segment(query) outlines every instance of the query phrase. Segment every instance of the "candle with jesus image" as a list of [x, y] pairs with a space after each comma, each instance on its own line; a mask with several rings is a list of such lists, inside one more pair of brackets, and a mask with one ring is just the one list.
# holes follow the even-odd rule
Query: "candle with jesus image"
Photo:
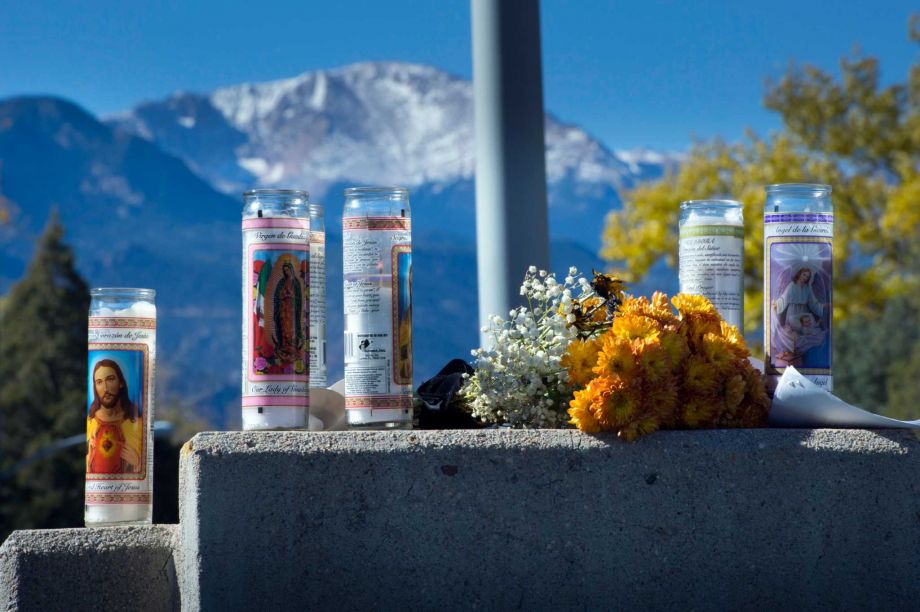
[[791, 366], [828, 391], [832, 390], [831, 360], [832, 344], [833, 211], [830, 186], [817, 184], [782, 184], [766, 186], [767, 196], [764, 218], [764, 327], [765, 365], [769, 389], [774, 388], [784, 368]]
[[153, 446], [152, 433], [154, 401], [156, 313], [153, 289], [96, 288], [92, 290], [88, 332], [87, 443], [86, 466], [85, 521], [88, 526], [97, 526], [150, 523], [152, 519]]
[[292, 190], [253, 190], [245, 193], [242, 225], [243, 245], [242, 300], [242, 423], [245, 430], [306, 428], [309, 416], [310, 286], [310, 226], [308, 196], [307, 192]]

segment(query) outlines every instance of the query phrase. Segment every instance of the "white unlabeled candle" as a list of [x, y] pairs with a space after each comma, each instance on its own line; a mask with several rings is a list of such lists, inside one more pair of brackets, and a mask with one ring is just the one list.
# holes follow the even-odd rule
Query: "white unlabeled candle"
[[726, 322], [735, 326], [743, 333], [743, 313], [744, 307], [743, 284], [743, 261], [744, 235], [741, 203], [733, 200], [692, 200], [681, 203], [679, 250], [679, 269], [680, 291], [684, 293], [703, 295], [711, 301]]
[[156, 308], [153, 302], [155, 291], [148, 289], [93, 289], [88, 332], [88, 382], [85, 522], [87, 526], [149, 524], [152, 520], [154, 390], [156, 364]]

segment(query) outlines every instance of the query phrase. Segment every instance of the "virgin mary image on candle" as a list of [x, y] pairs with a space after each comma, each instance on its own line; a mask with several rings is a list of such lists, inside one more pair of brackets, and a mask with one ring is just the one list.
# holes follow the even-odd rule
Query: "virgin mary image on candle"
[[775, 367], [794, 366], [798, 368], [826, 369], [830, 367], [830, 344], [828, 340], [831, 311], [831, 246], [826, 243], [780, 243], [771, 245], [770, 345], [771, 361]]
[[269, 259], [262, 267], [263, 271], [270, 269], [263, 289], [256, 302], [257, 310], [260, 304], [264, 312], [261, 319], [262, 329], [258, 329], [252, 337], [256, 343], [254, 369], [261, 374], [306, 374], [308, 319], [304, 312], [307, 306], [308, 292], [307, 282], [299, 272], [307, 261], [306, 257], [302, 260], [292, 253], [285, 253], [278, 256], [273, 265]]
[[141, 399], [143, 390], [142, 384], [143, 352], [128, 350], [114, 351], [90, 351], [90, 386], [87, 422], [87, 437], [88, 447], [86, 461], [87, 474], [137, 474], [143, 471], [143, 438], [144, 428]]

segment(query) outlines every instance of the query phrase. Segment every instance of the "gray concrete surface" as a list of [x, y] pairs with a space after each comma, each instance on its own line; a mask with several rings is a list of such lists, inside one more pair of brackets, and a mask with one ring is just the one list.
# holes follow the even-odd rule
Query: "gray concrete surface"
[[201, 433], [182, 449], [180, 511], [184, 561], [180, 573], [184, 609], [246, 609], [644, 609], [911, 609], [920, 599], [920, 440], [908, 432], [844, 430], [746, 430], [738, 431], [662, 432], [630, 444], [571, 431], [281, 432]]
[[166, 526], [120, 527], [85, 529], [25, 530], [13, 532], [0, 548], [0, 610], [45, 611], [64, 610], [73, 611], [84, 610], [96, 612], [135, 610], [153, 611], [179, 609], [179, 595], [174, 560], [178, 532], [177, 525]]

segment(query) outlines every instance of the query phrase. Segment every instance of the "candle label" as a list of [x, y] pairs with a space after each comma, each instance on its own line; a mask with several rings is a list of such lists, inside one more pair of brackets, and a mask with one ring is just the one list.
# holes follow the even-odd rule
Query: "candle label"
[[325, 235], [324, 231], [310, 231], [310, 287], [311, 291], [310, 310], [309, 373], [310, 387], [326, 388], [327, 382], [326, 347], [326, 300]]
[[308, 219], [292, 218], [256, 218], [243, 220], [244, 270], [244, 297], [242, 403], [243, 408], [265, 406], [302, 408], [308, 406], [310, 289], [310, 236]]
[[820, 386], [831, 390], [832, 267], [833, 213], [766, 213], [764, 221], [765, 259], [765, 294], [764, 315], [766, 362], [766, 374], [777, 377], [790, 364]]
[[116, 504], [151, 504], [152, 449], [150, 445], [153, 416], [153, 391], [156, 319], [139, 317], [89, 317], [88, 332], [87, 441], [85, 502], [87, 506], [110, 506]]
[[344, 345], [346, 408], [384, 408], [408, 410], [411, 406], [412, 364], [412, 319], [411, 296], [412, 266], [410, 220], [402, 217], [360, 217], [343, 219], [343, 265], [345, 332]]
[[679, 252], [679, 272], [680, 292], [701, 295], [709, 299], [728, 323], [743, 330], [743, 227], [736, 225], [693, 225], [680, 227]]

